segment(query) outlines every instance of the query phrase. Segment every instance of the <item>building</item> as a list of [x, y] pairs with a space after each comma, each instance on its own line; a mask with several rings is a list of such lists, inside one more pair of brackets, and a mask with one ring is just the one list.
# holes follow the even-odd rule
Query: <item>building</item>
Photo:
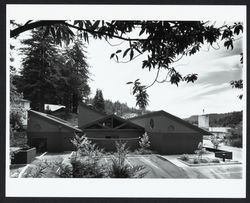
[[75, 135], [75, 133], [83, 133], [79, 128], [74, 127], [66, 121], [51, 115], [31, 110], [28, 110], [28, 122], [27, 133], [28, 145], [31, 147], [36, 147], [38, 151], [42, 152], [44, 151], [55, 152], [70, 151], [74, 150], [72, 143], [70, 141]]
[[202, 114], [204, 115], [199, 115], [198, 118], [198, 127], [203, 129], [208, 130], [209, 128], [209, 115], [206, 115]]
[[97, 110], [93, 107], [91, 105], [87, 105], [83, 103], [80, 103], [78, 109], [79, 113], [78, 114], [78, 126], [80, 127], [85, 125], [91, 122], [101, 118], [105, 116], [107, 116], [108, 115]]
[[105, 151], [115, 151], [115, 142], [118, 141], [122, 141], [127, 143], [127, 147], [131, 150], [137, 149], [139, 146], [139, 139], [143, 134], [145, 132], [144, 128], [129, 121], [112, 114], [113, 115], [104, 116], [101, 118], [79, 127], [85, 134], [86, 132], [86, 137], [94, 143], [95, 143], [101, 148], [105, 149]]
[[229, 135], [230, 131], [232, 128], [230, 127], [209, 127], [209, 132], [211, 132], [216, 138], [223, 139], [228, 135]]
[[75, 127], [66, 121], [49, 114], [42, 113], [30, 110], [27, 133], [28, 137], [28, 144], [33, 147], [37, 147], [38, 151], [65, 151], [74, 150], [70, 140], [74, 137], [76, 133], [83, 134], [90, 140], [98, 146], [106, 151], [115, 151], [115, 141], [123, 141], [127, 143], [127, 147], [131, 150], [137, 149], [139, 146], [139, 138], [147, 131], [151, 145], [151, 149], [162, 154], [173, 154], [194, 153], [199, 143], [203, 141], [203, 135], [211, 135], [211, 133], [204, 130], [164, 111], [157, 111], [132, 118], [128, 120], [124, 119], [113, 114], [111, 115], [107, 115], [96, 110], [91, 106], [81, 103], [79, 106], [78, 123], [78, 127]]
[[130, 119], [130, 121], [145, 128], [145, 130], [148, 134], [151, 145], [151, 149], [156, 151], [162, 154], [175, 154], [192, 153], [196, 150], [199, 143], [203, 141], [203, 135], [211, 135], [211, 133], [206, 131], [183, 120], [179, 118], [164, 111], [157, 111], [151, 113], [145, 114], [141, 116], [135, 117]]

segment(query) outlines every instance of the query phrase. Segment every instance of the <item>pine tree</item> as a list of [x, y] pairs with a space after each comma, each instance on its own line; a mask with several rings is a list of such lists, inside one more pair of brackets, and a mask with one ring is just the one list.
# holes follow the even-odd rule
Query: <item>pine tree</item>
[[102, 90], [98, 89], [96, 90], [96, 94], [93, 100], [93, 105], [98, 111], [105, 112], [105, 107], [104, 100], [102, 92]]

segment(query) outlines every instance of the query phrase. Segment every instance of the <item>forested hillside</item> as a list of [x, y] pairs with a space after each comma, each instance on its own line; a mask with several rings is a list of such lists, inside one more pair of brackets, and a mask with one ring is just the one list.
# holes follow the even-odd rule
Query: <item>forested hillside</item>
[[[233, 112], [218, 114], [208, 114], [209, 116], [209, 125], [215, 127], [224, 127], [228, 126], [229, 127], [233, 127], [240, 123], [242, 120], [242, 111], [237, 111], [239, 112]], [[198, 124], [198, 116], [196, 115], [190, 117], [185, 119], [187, 121], [193, 124], [199, 125]]]

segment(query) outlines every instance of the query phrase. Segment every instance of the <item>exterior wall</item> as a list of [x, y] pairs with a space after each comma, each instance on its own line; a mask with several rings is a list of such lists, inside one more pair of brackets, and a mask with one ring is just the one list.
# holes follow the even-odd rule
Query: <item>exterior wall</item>
[[[158, 116], [154, 116], [146, 118], [140, 118], [131, 120], [131, 122], [132, 122], [143, 127], [145, 127], [145, 131], [149, 132], [164, 133], [170, 133], [174, 134], [179, 133], [196, 133], [198, 132], [194, 130], [183, 125], [176, 121], [166, 117], [167, 116], [159, 115]], [[154, 127], [152, 129], [150, 126], [150, 119], [153, 119], [154, 123]], [[172, 127], [169, 126], [173, 126], [174, 128], [174, 130], [170, 128]]]
[[[123, 141], [127, 142], [127, 145], [126, 146], [131, 150], [137, 149], [139, 146], [139, 138], [144, 132], [145, 131], [131, 130], [84, 130], [83, 128], [83, 132], [86, 133], [86, 137], [94, 143], [95, 143], [99, 146], [98, 147], [105, 149], [105, 151], [114, 151], [116, 150], [115, 145], [115, 141], [123, 140]], [[106, 136], [110, 137], [111, 138], [106, 138]]]
[[65, 133], [55, 132], [28, 132], [27, 134], [28, 138], [28, 142], [29, 146], [35, 147], [39, 150], [40, 145], [42, 145], [42, 142], [45, 141], [46, 145], [46, 151], [51, 152], [56, 152], [69, 151], [74, 150], [73, 147], [73, 146], [70, 142], [71, 139], [73, 139], [74, 135], [73, 131], [72, 133], [63, 132]]
[[199, 115], [198, 118], [198, 127], [203, 128], [209, 128], [209, 116], [207, 115]]
[[103, 116], [100, 112], [100, 114], [88, 108], [83, 106], [84, 105], [79, 105], [78, 123], [78, 126], [81, 127], [95, 120], [102, 118]]
[[193, 152], [197, 149], [198, 143], [203, 141], [202, 135], [197, 133], [174, 133], [176, 134], [168, 133], [161, 133], [149, 132], [148, 134], [151, 144], [150, 148], [161, 154], [184, 154], [195, 153]]
[[45, 145], [45, 151], [54, 152], [68, 151], [73, 150], [73, 146], [70, 142], [70, 139], [73, 139], [75, 130], [53, 122], [48, 119], [45, 118], [45, 119], [31, 113], [28, 122], [27, 135], [28, 145], [32, 147], [36, 147], [39, 152], [39, 147], [41, 148], [44, 143]]

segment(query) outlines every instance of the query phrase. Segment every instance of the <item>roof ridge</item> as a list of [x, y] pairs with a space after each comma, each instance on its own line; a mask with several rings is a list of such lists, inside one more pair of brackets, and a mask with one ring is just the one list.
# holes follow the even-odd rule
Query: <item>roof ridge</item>
[[46, 118], [52, 121], [60, 124], [66, 127], [68, 127], [74, 129], [78, 131], [80, 131], [82, 130], [77, 127], [75, 127], [69, 122], [56, 116], [52, 115], [37, 111], [31, 110], [27, 111], [35, 114], [41, 117]]

